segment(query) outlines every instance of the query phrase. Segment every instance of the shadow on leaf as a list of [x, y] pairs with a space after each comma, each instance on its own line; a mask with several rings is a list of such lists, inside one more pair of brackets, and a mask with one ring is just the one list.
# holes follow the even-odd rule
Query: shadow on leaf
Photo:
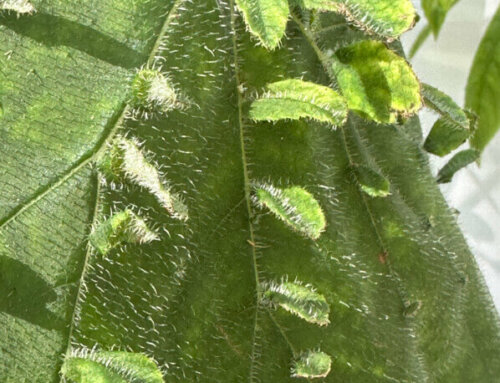
[[29, 37], [47, 46], [66, 46], [74, 48], [113, 65], [122, 67], [129, 69], [140, 66], [143, 60], [142, 55], [136, 51], [110, 37], [87, 26], [56, 16], [40, 13], [33, 15], [24, 15], [18, 16], [14, 13], [8, 14], [4, 13], [0, 18], [0, 25], [3, 25], [19, 34]]
[[47, 304], [56, 300], [57, 296], [52, 287], [37, 273], [23, 263], [9, 257], [0, 255], [0, 311], [17, 317], [39, 326], [50, 330], [63, 328], [64, 324], [51, 311], [47, 309]]

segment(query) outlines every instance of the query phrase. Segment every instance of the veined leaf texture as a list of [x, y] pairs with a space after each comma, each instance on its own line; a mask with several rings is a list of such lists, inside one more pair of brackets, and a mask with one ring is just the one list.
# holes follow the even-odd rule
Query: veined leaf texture
[[[0, 11], [0, 101], [3, 111], [0, 121], [0, 382], [65, 382], [294, 382], [307, 379], [328, 382], [495, 382], [500, 375], [498, 319], [477, 266], [429, 170], [416, 113], [421, 99], [420, 84], [392, 41], [398, 35], [369, 34], [344, 12], [312, 12], [296, 2], [213, 0], [32, 0], [33, 12]], [[253, 118], [252, 107], [271, 86], [290, 79], [327, 92], [327, 101], [297, 86], [292, 89], [340, 114], [335, 129], [309, 111], [288, 115], [278, 102], [279, 118]], [[384, 93], [366, 91], [357, 102], [347, 90], [351, 81], [377, 83]], [[351, 2], [376, 17], [370, 7], [388, 2]], [[377, 75], [363, 69], [360, 58], [367, 58]], [[342, 60], [338, 71], [332, 69], [335, 60]]]

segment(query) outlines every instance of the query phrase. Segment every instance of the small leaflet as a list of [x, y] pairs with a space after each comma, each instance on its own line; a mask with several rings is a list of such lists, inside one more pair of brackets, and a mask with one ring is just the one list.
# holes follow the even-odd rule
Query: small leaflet
[[451, 97], [442, 92], [436, 88], [426, 84], [422, 84], [422, 93], [425, 105], [438, 113], [442, 116], [446, 117], [464, 129], [469, 130], [469, 120], [465, 111], [456, 104]]
[[0, 10], [4, 10], [13, 11], [17, 13], [18, 14], [31, 14], [35, 12], [36, 11], [34, 7], [29, 1], [25, 0], [0, 0]]
[[450, 153], [461, 145], [470, 137], [471, 133], [470, 129], [465, 129], [450, 119], [445, 117], [441, 117], [436, 121], [431, 130], [424, 143], [424, 149], [428, 152], [442, 157]]
[[99, 165], [102, 172], [110, 179], [121, 182], [126, 181], [142, 187], [149, 191], [168, 212], [174, 218], [184, 221], [188, 219], [188, 211], [186, 206], [179, 195], [172, 192], [170, 187], [163, 179], [156, 167], [146, 159], [137, 142], [118, 135], [110, 149]]
[[265, 290], [263, 296], [264, 302], [267, 302], [274, 306], [279, 306], [291, 313], [301, 318], [310, 323], [316, 324], [320, 326], [325, 326], [330, 323], [329, 318], [330, 308], [324, 296], [320, 294], [309, 284], [304, 285], [298, 281], [293, 282], [283, 281], [280, 283], [270, 283], [264, 286]]
[[422, 92], [424, 99], [425, 105], [440, 114], [442, 116], [435, 123], [424, 144], [424, 148], [431, 153], [440, 156], [446, 155], [457, 148], [467, 140], [471, 134], [470, 117], [468, 113], [462, 109], [447, 95], [435, 88], [426, 84], [422, 84]]
[[333, 57], [332, 68], [350, 110], [355, 112], [365, 118], [381, 123], [395, 123], [399, 117], [407, 117], [416, 113], [422, 106], [419, 81], [407, 61], [385, 46], [382, 42], [369, 40], [365, 40], [348, 46], [337, 51]]
[[155, 113], [166, 113], [174, 109], [180, 109], [185, 108], [186, 104], [177, 93], [168, 76], [155, 68], [142, 68], [137, 72], [132, 81], [131, 88], [131, 98], [129, 102], [134, 109], [135, 114], [147, 119]]
[[289, 14], [289, 6], [287, 0], [236, 0], [237, 5], [242, 14], [246, 24], [251, 33], [256, 36], [264, 47], [270, 50], [276, 49], [285, 33], [287, 23]]
[[255, 186], [255, 194], [254, 201], [257, 205], [266, 207], [277, 217], [286, 223], [290, 227], [304, 235], [314, 240], [318, 239], [326, 226], [326, 220], [323, 212], [319, 204], [312, 194], [301, 187], [294, 186], [289, 188], [281, 189], [271, 185], [259, 184]]
[[149, 228], [144, 220], [128, 209], [114, 213], [110, 218], [98, 224], [90, 235], [90, 243], [103, 255], [107, 254], [110, 250], [118, 246], [123, 243], [134, 243], [141, 244], [159, 240], [159, 235]]
[[354, 173], [361, 190], [365, 193], [372, 197], [387, 197], [390, 193], [390, 184], [388, 180], [383, 176], [379, 173], [369, 167], [361, 165], [354, 165]]
[[309, 351], [302, 353], [297, 359], [293, 361], [292, 373], [292, 377], [305, 378], [322, 378], [326, 377], [329, 373], [331, 369], [331, 357], [327, 354], [321, 351], [317, 351], [309, 350]]
[[304, 81], [297, 79], [288, 79], [266, 85], [267, 90], [260, 98], [253, 102], [250, 112], [250, 117], [255, 120], [260, 121], [275, 121], [283, 119], [297, 120], [301, 118], [307, 118], [322, 122], [326, 122], [334, 126], [339, 126], [343, 125], [347, 117], [348, 110], [344, 98], [331, 88], [313, 83]]
[[64, 377], [76, 383], [164, 383], [162, 374], [156, 362], [152, 359], [141, 353], [134, 353], [119, 351], [97, 351], [84, 348], [74, 350], [66, 358], [62, 367], [61, 372]]
[[480, 158], [480, 152], [475, 149], [468, 149], [459, 152], [453, 156], [450, 160], [439, 172], [437, 178], [437, 183], [447, 183], [451, 181], [455, 173], [470, 164], [476, 161]]
[[[396, 39], [403, 33], [410, 29], [414, 26], [417, 14], [411, 0], [332, 0], [333, 3], [337, 3], [337, 11], [345, 16], [347, 20], [366, 33], [372, 35], [380, 36], [390, 41]], [[325, 1], [320, 2], [325, 4]]]

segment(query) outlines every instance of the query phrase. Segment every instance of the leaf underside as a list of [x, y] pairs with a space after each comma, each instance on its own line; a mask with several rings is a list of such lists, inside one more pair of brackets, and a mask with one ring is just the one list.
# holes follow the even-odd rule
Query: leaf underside
[[[290, 368], [310, 349], [331, 356], [331, 372], [319, 382], [495, 382], [500, 374], [498, 320], [477, 267], [429, 171], [426, 154], [422, 153], [419, 123], [414, 117], [403, 126], [371, 124], [351, 113], [344, 128], [333, 131], [314, 121], [253, 122], [248, 115], [253, 96], [267, 85], [290, 77], [325, 85], [330, 83], [299, 29], [290, 22], [283, 48], [269, 52], [255, 45], [232, 1], [102, 0], [91, 5], [82, 0], [33, 1], [36, 15], [1, 14], [0, 45], [7, 54], [0, 55], [0, 100], [4, 111], [0, 121], [1, 160], [0, 165], [0, 292], [0, 347], [0, 382], [57, 383], [64, 356], [80, 349], [121, 350], [154, 358], [168, 382], [297, 382]], [[112, 184], [97, 176], [97, 163], [116, 134], [136, 138], [154, 158], [154, 165], [189, 207], [189, 221], [172, 218], [155, 196], [133, 183]], [[129, 82], [138, 67], [147, 63], [155, 55], [170, 74], [173, 85], [191, 100], [193, 107], [144, 120], [124, 119]], [[286, 187], [300, 185], [312, 194], [324, 213], [326, 228], [315, 242], [301, 235], [251, 201], [253, 180]], [[278, 280], [285, 276], [310, 283], [323, 295], [331, 310], [329, 326], [318, 326], [282, 309], [273, 310], [259, 302], [260, 282]], [[161, 239], [147, 243], [123, 243], [103, 255], [87, 244], [92, 225], [128, 208], [149, 222]], [[352, 176], [352, 164], [372, 164], [391, 184], [390, 196], [370, 199]], [[351, 42], [353, 30], [345, 26], [334, 40]], [[321, 14], [319, 22], [330, 19], [330, 14]], [[163, 29], [165, 38], [154, 44]]]

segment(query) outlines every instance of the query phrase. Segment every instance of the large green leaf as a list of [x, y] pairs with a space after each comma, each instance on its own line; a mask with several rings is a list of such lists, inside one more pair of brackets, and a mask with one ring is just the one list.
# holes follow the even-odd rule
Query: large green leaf
[[[334, 131], [313, 120], [254, 122], [249, 116], [250, 105], [265, 86], [291, 77], [326, 86], [333, 81], [316, 58], [315, 39], [303, 35], [304, 25], [290, 24], [282, 49], [271, 52], [256, 46], [232, 0], [102, 0], [91, 4], [85, 0], [33, 0], [34, 15], [2, 14], [0, 30], [1, 62], [0, 80], [3, 114], [1, 118], [0, 207], [0, 382], [59, 382], [61, 367], [68, 379], [118, 381], [158, 380], [157, 366], [166, 382], [295, 382], [301, 376], [328, 382], [494, 382], [500, 375], [498, 319], [473, 259], [429, 171], [415, 117], [402, 126], [371, 124], [351, 113], [345, 126]], [[131, 109], [130, 85], [141, 65], [160, 70], [171, 85], [189, 100], [187, 106], [145, 116]], [[189, 219], [175, 219], [158, 196], [168, 185], [189, 209]], [[280, 191], [274, 212], [257, 204], [256, 185], [272, 185]], [[306, 214], [315, 225], [314, 240], [278, 215], [280, 205], [293, 223]], [[157, 234], [158, 240], [143, 241], [137, 236], [136, 223]], [[127, 148], [144, 168], [144, 175], [124, 160]], [[340, 27], [334, 41], [352, 41], [352, 29]], [[382, 191], [384, 198], [374, 198], [364, 189]], [[321, 14], [319, 23], [329, 23], [331, 15]], [[147, 174], [155, 176], [153, 184], [141, 181]], [[378, 177], [361, 177], [359, 168]]]
[[476, 112], [479, 118], [478, 127], [473, 136], [471, 142], [472, 146], [480, 151], [482, 151], [493, 137], [500, 127], [500, 89], [498, 85], [500, 82], [500, 7], [496, 13], [483, 38], [476, 54], [472, 68], [469, 77], [466, 92], [466, 106]]

